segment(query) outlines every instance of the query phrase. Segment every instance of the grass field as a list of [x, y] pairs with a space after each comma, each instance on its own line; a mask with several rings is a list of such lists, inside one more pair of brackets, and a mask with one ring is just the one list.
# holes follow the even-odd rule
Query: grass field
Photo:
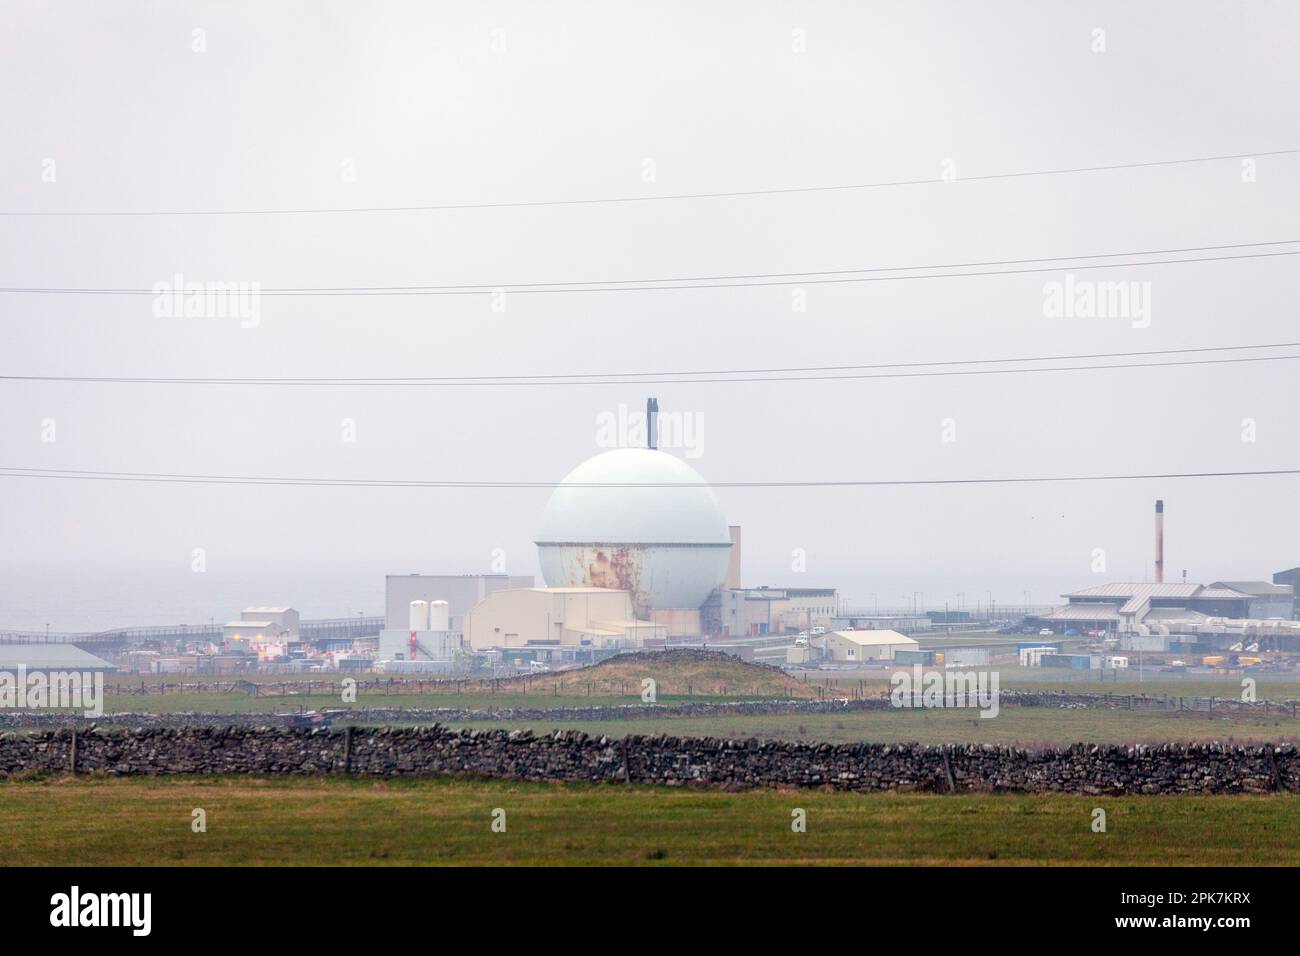
[[[638, 697], [594, 697], [529, 693], [495, 694], [480, 693], [450, 694], [443, 693], [359, 694], [355, 703], [344, 703], [339, 695], [311, 694], [255, 697], [240, 693], [198, 693], [178, 692], [159, 695], [105, 696], [105, 711], [110, 712], [140, 712], [163, 713], [191, 712], [232, 713], [292, 712], [301, 709], [343, 708], [453, 708], [494, 709], [512, 707], [548, 708], [641, 703]], [[693, 699], [724, 700], [733, 698], [697, 697]], [[660, 696], [661, 704], [678, 699]]]
[[[979, 718], [973, 711], [897, 710], [826, 715], [813, 714], [660, 718], [574, 722], [550, 720], [477, 722], [463, 726], [529, 728], [541, 733], [557, 729], [577, 729], [616, 737], [632, 734], [659, 734], [749, 737], [847, 742], [989, 743], [1031, 745], [1066, 744], [1082, 741], [1100, 743], [1141, 743], [1198, 740], [1300, 742], [1300, 721], [1285, 716], [1247, 717], [1099, 708], [1073, 709], [1005, 706], [995, 718]], [[191, 711], [227, 713], [286, 712], [344, 706], [340, 698], [318, 694], [283, 697], [254, 697], [239, 693], [201, 694], [180, 692], [160, 695], [107, 696], [105, 709], [171, 713]], [[423, 694], [362, 694], [353, 706], [360, 708], [422, 708], [459, 707], [485, 709], [515, 707], [548, 708], [641, 703], [636, 696], [581, 696], [528, 693]], [[660, 696], [660, 703], [742, 698]]]
[[[599, 676], [594, 669], [533, 676], [513, 680], [466, 682], [458, 689], [454, 681], [394, 680], [391, 691], [365, 690], [362, 695], [371, 700], [388, 697], [404, 702], [418, 697], [424, 707], [433, 698], [445, 705], [484, 706], [484, 702], [525, 701], [526, 706], [638, 701], [641, 676], [656, 676], [659, 699], [680, 698], [728, 699], [876, 695], [889, 691], [889, 672], [878, 670], [843, 677], [832, 671], [808, 671], [805, 679], [777, 679], [739, 663], [728, 670], [692, 670], [677, 666], [657, 671], [630, 665]], [[1216, 675], [1204, 674], [1177, 675], [1148, 669], [1141, 680], [1135, 667], [1126, 672], [1107, 671], [1105, 680], [1099, 680], [1094, 672], [1072, 672], [1049, 668], [1023, 668], [1014, 664], [977, 669], [997, 671], [1001, 688], [1093, 694], [1240, 698], [1243, 676], [1253, 677], [1257, 697], [1280, 701], [1300, 697], [1300, 676], [1274, 673]], [[115, 710], [144, 710], [248, 700], [264, 710], [277, 701], [296, 704], [307, 699], [339, 705], [341, 695], [321, 692], [326, 679], [318, 674], [278, 676], [247, 675], [263, 689], [258, 698], [244, 692], [198, 693], [181, 685], [199, 683], [230, 683], [231, 679], [202, 676], [109, 677], [106, 682], [107, 699]], [[384, 681], [383, 675], [358, 675], [359, 681]], [[146, 694], [130, 693], [143, 685], [152, 691]], [[335, 684], [341, 679], [336, 675], [327, 679]]]
[[[1141, 797], [870, 795], [788, 790], [739, 793], [639, 786], [522, 784], [496, 781], [243, 778], [53, 779], [0, 783], [0, 853], [9, 865], [538, 865], [836, 864], [841, 865], [1300, 865], [1300, 798], [1281, 796], [1219, 797]], [[1093, 833], [1090, 826], [1096, 806], [1107, 811], [1107, 833]], [[791, 832], [792, 810], [807, 812], [807, 833]], [[191, 830], [193, 808], [206, 810], [207, 833]], [[491, 832], [492, 812], [505, 810], [506, 833]]]
[[[627, 721], [498, 721], [466, 725], [532, 729], [537, 732], [572, 728], [612, 736], [666, 733], [681, 736], [753, 737], [837, 743], [854, 742], [988, 743], [1030, 746], [1065, 745], [1080, 742], [1121, 744], [1217, 740], [1227, 742], [1300, 742], [1300, 721], [1284, 716], [1232, 716], [1116, 709], [1025, 708], [1006, 705], [995, 719], [981, 719], [971, 711], [907, 710], [819, 715], [668, 717]], [[636, 661], [508, 681], [464, 684], [459, 693], [455, 682], [401, 680], [361, 693], [353, 706], [360, 708], [547, 708], [639, 703], [640, 671], [654, 672], [659, 684], [658, 702], [715, 701], [797, 696], [874, 696], [888, 691], [888, 679], [881, 671], [865, 678], [815, 674], [802, 681], [730, 660], [649, 665]], [[174, 677], [144, 679], [145, 686], [165, 685], [168, 692], [107, 694], [106, 711], [196, 712], [289, 712], [345, 706], [340, 695], [324, 693], [325, 679], [319, 675], [285, 675], [282, 680], [260, 682], [263, 692], [256, 697], [242, 691], [200, 692], [176, 684]], [[1239, 698], [1240, 678], [1202, 676], [1195, 679], [1164, 677], [1140, 681], [1132, 668], [1117, 680], [1072, 680], [1048, 670], [998, 667], [1002, 688], [1164, 696]], [[1285, 675], [1260, 675], [1256, 695], [1278, 701], [1300, 696], [1300, 681]], [[137, 680], [108, 683], [125, 689], [141, 686]]]

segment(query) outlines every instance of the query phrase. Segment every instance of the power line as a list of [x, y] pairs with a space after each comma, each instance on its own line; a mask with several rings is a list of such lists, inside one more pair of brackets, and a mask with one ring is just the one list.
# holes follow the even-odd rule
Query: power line
[[[976, 269], [988, 265], [1053, 262], [1072, 262], [1076, 260], [1297, 244], [1299, 239], [1161, 250], [962, 263], [942, 265], [922, 265], [792, 273], [758, 273], [701, 277], [681, 277], [645, 279], [458, 285], [318, 287], [258, 287], [256, 294], [270, 296], [371, 296], [480, 295], [487, 291], [523, 294], [650, 291], [854, 283], [961, 277], [993, 276], [1237, 260], [1300, 255], [1300, 249], [1281, 251], [1140, 261], [1075, 264], [1033, 268], [951, 272], [928, 272], [916, 275], [880, 275], [875, 273], [913, 272], [930, 269], [957, 268]], [[36, 287], [0, 287], [0, 293], [33, 294], [150, 296], [187, 295], [184, 289]], [[649, 285], [643, 283], [675, 283]]]
[[416, 205], [217, 210], [209, 209], [170, 210], [0, 211], [0, 217], [125, 217], [236, 216], [396, 213], [488, 209], [555, 207], [709, 199], [720, 199], [876, 189], [964, 182], [983, 182], [1031, 177], [1064, 175], [1185, 165], [1236, 159], [1280, 156], [1300, 153], [1300, 148], [1247, 153], [1228, 154], [1177, 159], [1009, 172], [945, 179], [941, 177], [848, 184], [687, 193], [652, 196], [635, 196]]
[[877, 371], [896, 369], [929, 369], [936, 366], [980, 366], [1017, 363], [1075, 361], [1102, 358], [1131, 358], [1158, 355], [1177, 355], [1300, 347], [1300, 341], [1270, 344], [994, 359], [982, 359], [865, 365], [814, 366], [780, 368], [628, 373], [577, 373], [546, 375], [344, 378], [328, 377], [304, 378], [263, 378], [0, 375], [0, 381], [70, 383], [233, 386], [518, 386], [688, 384], [721, 384], [736, 382], [822, 381], [1099, 370], [1138, 369], [1297, 360], [1300, 354], [1211, 358], [1154, 362], [1011, 368], [965, 368], [899, 372]]
[[[814, 488], [1015, 484], [1243, 477], [1286, 476], [1300, 475], [1300, 468], [1290, 469], [1168, 473], [929, 479], [742, 481], [700, 482], [586, 482], [564, 483], [564, 487], [585, 488]], [[433, 481], [386, 479], [332, 479], [328, 478], [206, 475], [0, 467], [0, 477], [169, 483], [261, 485], [324, 487], [373, 487], [459, 489], [552, 489], [562, 485], [557, 481]]]

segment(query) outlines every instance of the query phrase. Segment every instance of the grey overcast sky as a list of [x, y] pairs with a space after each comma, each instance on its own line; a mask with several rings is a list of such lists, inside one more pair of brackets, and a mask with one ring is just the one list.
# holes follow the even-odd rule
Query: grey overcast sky
[[[0, 212], [84, 213], [501, 203], [755, 190], [937, 178], [951, 168], [956, 182], [748, 197], [362, 214], [0, 217], [0, 286], [148, 288], [173, 276], [278, 287], [485, 284], [813, 271], [1059, 256], [1300, 239], [1300, 155], [1259, 156], [1250, 182], [1239, 159], [1114, 171], [963, 182], [987, 174], [1257, 153], [1300, 148], [1300, 6], [1290, 2], [1011, 3], [33, 2], [7, 0], [0, 40]], [[514, 388], [291, 388], [0, 382], [0, 466], [198, 474], [551, 481], [599, 450], [596, 417], [657, 394], [662, 410], [689, 413], [704, 429], [696, 466], [709, 481], [941, 478], [1300, 468], [1295, 361], [1146, 370], [889, 380]], [[149, 297], [0, 294], [0, 374], [140, 376], [452, 376], [916, 362], [1260, 344], [1300, 339], [1300, 259], [1279, 257], [1075, 272], [1077, 279], [1150, 283], [1150, 320], [1046, 316], [1044, 286], [1065, 272], [808, 286], [799, 312], [789, 286], [511, 296], [494, 312], [490, 296], [264, 297], [256, 329], [227, 318], [158, 318]], [[1169, 577], [1261, 579], [1300, 562], [1296, 476], [971, 487], [719, 490], [728, 519], [745, 527], [745, 583], [837, 585], [850, 603], [896, 605], [920, 589], [928, 602], [1049, 600], [1065, 588], [1151, 576], [1151, 501], [1166, 498]], [[0, 477], [0, 625], [74, 624], [66, 605], [112, 594], [115, 624], [153, 617], [160, 568], [184, 576], [198, 547], [212, 572], [262, 570], [278, 583], [242, 603], [303, 596], [305, 614], [353, 612], [352, 600], [307, 594], [302, 581], [355, 581], [368, 602], [385, 573], [483, 571], [501, 548], [512, 573], [536, 572], [533, 538], [546, 490], [307, 488], [140, 484]], [[206, 608], [202, 586], [192, 583], [177, 615]], [[794, 549], [807, 553], [807, 571], [791, 571]]]

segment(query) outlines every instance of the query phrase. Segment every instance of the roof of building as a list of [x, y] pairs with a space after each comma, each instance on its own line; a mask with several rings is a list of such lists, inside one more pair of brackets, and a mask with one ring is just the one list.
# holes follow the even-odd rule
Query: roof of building
[[1071, 600], [1077, 597], [1098, 599], [1119, 598], [1130, 600], [1136, 597], [1150, 598], [1193, 597], [1202, 586], [1198, 584], [1171, 582], [1158, 583], [1140, 582], [1113, 582], [1063, 594]]
[[293, 610], [293, 608], [285, 607], [258, 606], [244, 608], [241, 613], [275, 613], [279, 614], [288, 612]]
[[114, 665], [72, 644], [51, 643], [35, 645], [0, 645], [0, 669], [10, 670], [22, 666], [29, 670], [114, 670]]
[[1292, 594], [1294, 590], [1290, 585], [1276, 584], [1263, 581], [1218, 581], [1208, 587], [1215, 588], [1228, 588], [1252, 596], [1279, 596]]
[[861, 646], [875, 646], [901, 644], [910, 645], [919, 645], [918, 641], [892, 630], [848, 630], [830, 632], [836, 636]]
[[1216, 582], [1211, 586], [1181, 582], [1144, 583], [1128, 582], [1114, 582], [1063, 594], [1071, 603], [1101, 602], [1120, 603], [1120, 614], [1136, 614], [1153, 599], [1214, 600], [1239, 600], [1255, 595], [1277, 595], [1290, 593], [1288, 586], [1274, 585], [1264, 582]]
[[1119, 621], [1119, 611], [1114, 603], [1076, 603], [1055, 608], [1045, 614], [1032, 615], [1038, 619], [1051, 620], [1074, 621]]

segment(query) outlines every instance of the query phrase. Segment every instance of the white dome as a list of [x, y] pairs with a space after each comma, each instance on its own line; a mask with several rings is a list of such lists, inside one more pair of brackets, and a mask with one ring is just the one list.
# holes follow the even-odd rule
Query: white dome
[[554, 491], [546, 507], [536, 540], [543, 576], [550, 587], [580, 586], [617, 588], [631, 591], [637, 614], [644, 616], [654, 609], [698, 608], [724, 579], [730, 551], [730, 537], [726, 520], [714, 493], [691, 466], [666, 452], [643, 448], [627, 448], [602, 453], [573, 469]]
[[[609, 451], [593, 457], [571, 471], [553, 493], [547, 505], [536, 540], [537, 544], [579, 543], [730, 544], [727, 522], [715, 495], [698, 472], [682, 460], [664, 452], [645, 448], [627, 448]], [[694, 485], [687, 488], [658, 487], [662, 485]], [[605, 487], [581, 487], [595, 484]]]

